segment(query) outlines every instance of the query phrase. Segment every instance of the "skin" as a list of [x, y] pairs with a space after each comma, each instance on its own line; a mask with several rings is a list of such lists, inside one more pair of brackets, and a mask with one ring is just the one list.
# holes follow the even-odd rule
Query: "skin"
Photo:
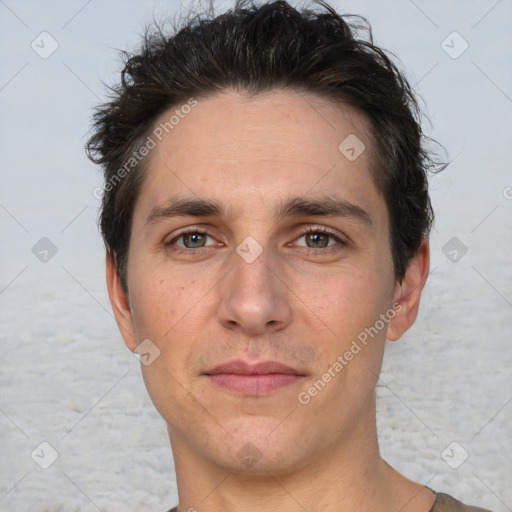
[[[370, 175], [371, 145], [365, 118], [348, 106], [343, 108], [311, 93], [277, 90], [251, 97], [233, 90], [198, 99], [198, 105], [153, 149], [146, 162], [148, 172], [134, 210], [127, 273], [129, 301], [123, 292], [112, 257], [107, 253], [107, 283], [112, 307], [127, 347], [133, 351], [147, 338], [159, 348], [160, 356], [142, 370], [149, 395], [167, 424], [175, 461], [179, 495], [179, 511], [308, 511], [429, 512], [435, 498], [432, 492], [400, 475], [379, 456], [375, 419], [375, 387], [382, 364], [385, 340], [397, 340], [415, 321], [429, 266], [429, 246], [425, 238], [401, 283], [395, 280], [388, 237], [389, 223], [387, 208]], [[241, 396], [216, 386], [203, 374], [220, 363], [239, 358], [248, 361], [278, 360], [296, 368], [306, 375], [298, 382], [263, 396]], [[328, 196], [348, 201], [366, 211], [371, 223], [349, 216], [301, 216], [276, 218], [273, 210], [296, 195], [310, 199]], [[395, 315], [306, 405], [298, 402], [298, 394], [308, 390], [350, 347], [359, 334], [395, 305]], [[215, 200], [223, 205], [228, 215], [161, 217], [147, 224], [151, 212], [185, 198]], [[349, 134], [355, 134], [367, 148], [355, 161], [349, 161], [337, 147]], [[263, 250], [255, 260], [248, 264], [235, 249], [250, 235]], [[185, 227], [208, 234], [178, 238]], [[328, 229], [334, 236], [304, 234], [309, 229]], [[256, 457], [250, 465], [240, 456], [249, 450]]]

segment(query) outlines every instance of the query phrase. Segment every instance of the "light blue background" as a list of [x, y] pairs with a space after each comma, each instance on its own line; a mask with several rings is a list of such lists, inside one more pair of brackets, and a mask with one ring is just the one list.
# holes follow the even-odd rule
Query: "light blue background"
[[[1, 155], [0, 202], [0, 370], [0, 510], [64, 511], [165, 511], [177, 502], [172, 460], [165, 425], [154, 410], [143, 387], [138, 361], [125, 348], [111, 314], [105, 287], [102, 244], [96, 228], [98, 202], [92, 192], [101, 182], [100, 172], [83, 155], [92, 107], [107, 96], [101, 82], [115, 83], [121, 66], [116, 49], [136, 48], [146, 22], [178, 13], [179, 3], [146, 1], [30, 1], [0, 0], [0, 141]], [[340, 11], [365, 15], [372, 24], [376, 42], [398, 55], [424, 101], [432, 126], [425, 124], [426, 132], [446, 146], [453, 163], [430, 183], [437, 220], [432, 236], [432, 271], [417, 324], [398, 343], [388, 344], [379, 390], [378, 415], [381, 451], [390, 464], [411, 478], [472, 503], [503, 512], [512, 510], [511, 460], [512, 388], [512, 269], [512, 171], [512, 0], [444, 1], [399, 0], [332, 2]], [[60, 455], [53, 465], [43, 471], [29, 455], [43, 441], [49, 442]], [[470, 458], [456, 470], [441, 459], [441, 452], [454, 440], [466, 449]], [[44, 60], [31, 47], [31, 42], [45, 30], [59, 43], [56, 52]], [[458, 59], [451, 58], [440, 45], [455, 30], [470, 46]], [[59, 252], [47, 263], [40, 263], [31, 250], [42, 237], [50, 238]], [[441, 250], [455, 236], [469, 249], [458, 263], [451, 262]], [[233, 4], [218, 3], [218, 13]]]

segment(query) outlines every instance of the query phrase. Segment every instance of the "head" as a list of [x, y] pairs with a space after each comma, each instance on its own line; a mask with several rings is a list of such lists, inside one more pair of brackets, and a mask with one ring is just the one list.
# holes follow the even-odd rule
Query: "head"
[[[283, 1], [258, 6], [238, 1], [234, 9], [218, 17], [196, 17], [167, 37], [162, 31], [147, 32], [141, 51], [127, 58], [120, 85], [113, 89], [113, 98], [95, 112], [95, 131], [88, 144], [89, 155], [104, 168], [105, 181], [100, 224], [107, 251], [107, 281], [115, 315], [127, 346], [133, 351], [148, 338], [160, 355], [142, 371], [152, 400], [169, 425], [171, 439], [180, 440], [196, 453], [232, 469], [244, 466], [239, 452], [250, 443], [261, 455], [260, 468], [297, 467], [315, 453], [332, 450], [341, 432], [348, 438], [362, 417], [371, 431], [374, 391], [386, 339], [397, 339], [414, 321], [428, 270], [428, 235], [433, 218], [426, 175], [437, 166], [425, 148], [418, 106], [406, 79], [385, 53], [373, 44], [369, 29], [364, 40], [360, 28], [322, 2], [322, 11], [298, 11]], [[283, 361], [298, 371], [299, 379], [277, 391], [259, 396], [241, 396], [215, 387], [209, 374], [213, 366], [234, 359]], [[336, 416], [329, 427], [310, 424], [312, 417]], [[301, 452], [290, 443], [299, 435], [306, 441]], [[295, 412], [279, 427], [287, 410]], [[207, 412], [203, 404], [214, 404]]]

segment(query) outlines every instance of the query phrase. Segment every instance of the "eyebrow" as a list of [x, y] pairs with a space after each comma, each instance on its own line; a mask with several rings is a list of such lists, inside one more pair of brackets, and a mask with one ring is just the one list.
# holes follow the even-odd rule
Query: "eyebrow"
[[280, 206], [275, 213], [276, 217], [280, 219], [287, 217], [310, 216], [335, 217], [343, 217], [358, 221], [370, 226], [373, 224], [370, 215], [362, 208], [344, 199], [328, 196], [317, 198], [295, 197]]
[[[359, 206], [337, 197], [326, 196], [317, 198], [299, 197], [294, 197], [279, 205], [273, 215], [279, 220], [289, 217], [311, 216], [348, 218], [362, 223], [368, 226], [372, 226], [372, 220], [368, 213]], [[230, 217], [231, 210], [227, 211], [220, 202], [214, 200], [198, 199], [188, 199], [184, 198], [171, 201], [169, 206], [153, 208], [145, 222], [145, 228], [169, 218], [185, 216], [202, 217]]]

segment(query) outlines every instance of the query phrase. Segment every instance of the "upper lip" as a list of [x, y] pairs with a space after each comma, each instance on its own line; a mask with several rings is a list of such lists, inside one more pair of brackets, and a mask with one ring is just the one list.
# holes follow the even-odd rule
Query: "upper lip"
[[206, 372], [206, 375], [212, 375], [225, 373], [229, 374], [252, 375], [275, 374], [282, 374], [299, 375], [303, 376], [304, 374], [297, 370], [285, 364], [275, 361], [266, 361], [250, 364], [240, 360], [232, 360], [217, 366]]

